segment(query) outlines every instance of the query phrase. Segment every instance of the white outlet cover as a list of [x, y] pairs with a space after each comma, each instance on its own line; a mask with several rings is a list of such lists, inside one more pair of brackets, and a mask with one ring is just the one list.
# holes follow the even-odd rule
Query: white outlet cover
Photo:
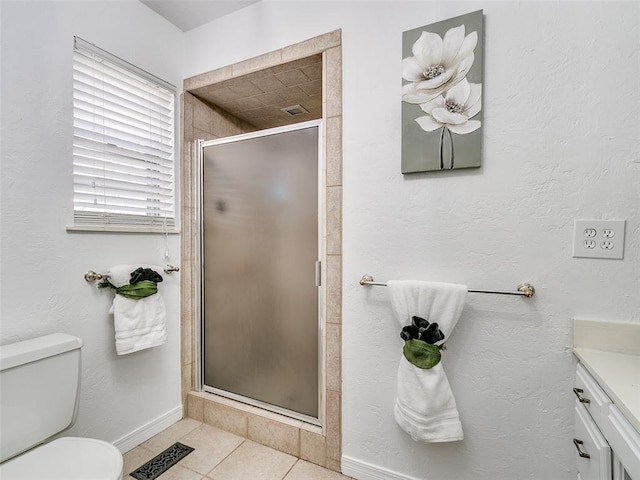
[[[573, 257], [599, 258], [612, 259], [623, 259], [626, 220], [574, 220], [573, 245]], [[593, 244], [586, 240], [592, 240], [596, 243], [594, 248], [586, 247]], [[594, 229], [596, 234], [592, 235]]]

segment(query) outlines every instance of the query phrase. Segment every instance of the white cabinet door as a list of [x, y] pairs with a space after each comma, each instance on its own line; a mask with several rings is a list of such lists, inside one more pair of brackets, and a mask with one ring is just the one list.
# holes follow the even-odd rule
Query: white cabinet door
[[573, 392], [589, 412], [601, 431], [608, 413], [608, 407], [612, 402], [597, 382], [582, 364], [578, 364], [576, 372], [576, 387], [573, 388]]
[[612, 471], [611, 466], [611, 450], [609, 445], [593, 420], [583, 405], [576, 400], [575, 414], [576, 426], [576, 436], [573, 440], [576, 450], [576, 461], [579, 477], [583, 480], [610, 480]]
[[[604, 431], [620, 463], [624, 466], [624, 470], [629, 478], [633, 480], [640, 480], [640, 435], [626, 419], [615, 405], [610, 405], [609, 410], [608, 421], [605, 425]], [[622, 476], [623, 480], [626, 478]]]
[[633, 480], [628, 472], [620, 461], [615, 452], [611, 452], [613, 453], [612, 457], [613, 465], [613, 480]]

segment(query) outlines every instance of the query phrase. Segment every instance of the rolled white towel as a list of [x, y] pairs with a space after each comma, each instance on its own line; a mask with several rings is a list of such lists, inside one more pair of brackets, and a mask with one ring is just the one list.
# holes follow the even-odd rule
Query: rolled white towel
[[[463, 440], [463, 432], [455, 400], [445, 372], [441, 362], [429, 369], [419, 368], [410, 362], [402, 354], [398, 371], [398, 379], [397, 396], [394, 414], [397, 424], [416, 441], [433, 442], [445, 442]], [[403, 327], [410, 324], [412, 316], [420, 316], [432, 322], [437, 322], [447, 341], [463, 310], [467, 292], [467, 287], [463, 285], [432, 282], [402, 281], [389, 281], [388, 286], [393, 310], [400, 326]]]
[[[140, 299], [132, 299], [116, 294], [110, 311], [114, 316], [115, 341], [116, 351], [118, 355], [126, 354], [164, 344], [167, 340], [166, 323], [166, 312], [164, 302], [159, 289], [157, 293]], [[108, 269], [107, 273], [109, 282], [117, 288], [130, 283], [131, 273], [140, 267], [149, 268], [159, 273], [163, 271], [161, 267], [150, 265], [117, 265]]]

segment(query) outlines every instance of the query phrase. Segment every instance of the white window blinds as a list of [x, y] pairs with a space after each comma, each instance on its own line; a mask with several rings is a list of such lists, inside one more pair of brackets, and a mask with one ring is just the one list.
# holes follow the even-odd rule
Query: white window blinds
[[74, 138], [73, 145], [74, 209], [74, 227], [82, 229], [162, 232], [175, 228], [174, 122], [175, 89], [170, 85], [76, 37], [74, 50], [73, 73]]

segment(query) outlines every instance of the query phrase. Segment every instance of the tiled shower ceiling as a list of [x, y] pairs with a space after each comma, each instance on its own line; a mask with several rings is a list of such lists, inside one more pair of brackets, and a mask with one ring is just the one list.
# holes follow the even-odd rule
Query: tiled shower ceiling
[[[298, 60], [193, 90], [189, 92], [201, 100], [218, 107], [259, 129], [270, 128], [322, 118], [322, 58], [320, 54]], [[300, 105], [308, 113], [301, 113], [293, 116], [281, 110]]]

